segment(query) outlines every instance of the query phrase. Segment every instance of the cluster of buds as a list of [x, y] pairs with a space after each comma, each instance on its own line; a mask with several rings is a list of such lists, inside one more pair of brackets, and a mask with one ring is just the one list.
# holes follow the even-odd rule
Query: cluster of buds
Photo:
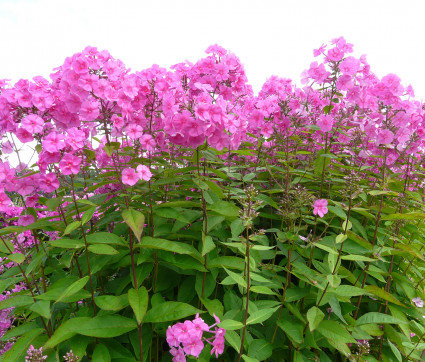
[[25, 358], [25, 362], [42, 362], [46, 360], [48, 356], [44, 356], [43, 353], [43, 348], [41, 347], [38, 349], [34, 348], [34, 347], [32, 344], [27, 351], [27, 355]]
[[261, 200], [253, 200], [258, 194], [258, 192], [252, 184], [245, 189], [245, 196], [240, 202], [243, 207], [239, 212], [241, 220], [242, 220], [245, 227], [251, 227], [253, 220], [260, 214], [255, 210], [261, 206], [262, 202]]
[[295, 219], [301, 216], [302, 212], [301, 208], [310, 205], [314, 200], [314, 196], [304, 187], [300, 185], [297, 185], [291, 189], [284, 195], [282, 197], [280, 201], [281, 208], [277, 213], [287, 218], [291, 218]]
[[66, 361], [64, 362], [77, 362], [79, 358], [78, 355], [77, 357], [71, 349], [67, 354], [63, 356], [64, 360]]
[[353, 171], [352, 171], [347, 175], [342, 178], [347, 182], [344, 185], [344, 189], [343, 193], [349, 198], [354, 199], [358, 194], [362, 192], [362, 189], [360, 185], [361, 179], [361, 178], [357, 172]]

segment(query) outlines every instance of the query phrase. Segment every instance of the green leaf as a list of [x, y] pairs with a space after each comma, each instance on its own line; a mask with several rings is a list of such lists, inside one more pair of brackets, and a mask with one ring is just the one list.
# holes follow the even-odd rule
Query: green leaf
[[373, 262], [377, 260], [367, 257], [359, 255], [345, 255], [341, 257], [342, 260], [359, 261]]
[[387, 341], [393, 353], [399, 362], [402, 362], [402, 356], [400, 352], [396, 346], [388, 339], [387, 340]]
[[225, 270], [232, 280], [233, 280], [238, 284], [244, 288], [248, 287], [247, 286], [247, 284], [244, 278], [239, 274], [235, 273], [231, 271], [226, 268], [224, 268]]
[[217, 325], [221, 328], [223, 328], [226, 330], [237, 330], [242, 328], [243, 327], [243, 323], [241, 323], [241, 322], [229, 319], [226, 319], [222, 321]]
[[81, 221], [75, 221], [71, 223], [70, 223], [67, 225], [63, 234], [63, 236], [64, 236], [70, 233], [75, 230], [81, 226]]
[[273, 314], [279, 307], [279, 306], [274, 308], [270, 308], [260, 309], [250, 314], [250, 315], [246, 322], [247, 325], [252, 324], [261, 323], [266, 320], [270, 318]]
[[19, 253], [15, 253], [7, 256], [8, 259], [18, 264], [22, 264], [24, 261], [25, 260], [25, 256], [23, 254]]
[[100, 309], [110, 311], [117, 311], [121, 310], [129, 305], [128, 297], [127, 294], [126, 294], [119, 296], [107, 295], [103, 295], [95, 297], [95, 303]]
[[304, 338], [303, 335], [304, 325], [293, 317], [289, 317], [291, 318], [285, 318], [281, 320], [277, 320], [277, 324], [285, 333], [292, 342], [296, 344], [301, 344]]
[[97, 244], [93, 245], [89, 245], [88, 248], [89, 251], [95, 254], [106, 255], [115, 255], [120, 253], [116, 250], [116, 249], [109, 245], [105, 244]]
[[141, 286], [137, 291], [134, 289], [130, 289], [128, 292], [128, 298], [130, 305], [132, 308], [136, 317], [136, 319], [139, 325], [141, 324], [144, 317], [146, 313], [148, 305], [148, 297], [149, 299], [148, 293], [145, 287]]
[[152, 323], [165, 322], [172, 321], [184, 318], [198, 313], [202, 313], [202, 311], [188, 304], [179, 302], [166, 302], [153, 306], [152, 309], [148, 310], [145, 316], [144, 321], [146, 323]]
[[336, 288], [334, 292], [339, 296], [346, 297], [358, 296], [362, 295], [366, 293], [366, 291], [361, 288], [359, 288], [354, 286], [344, 285], [339, 285], [338, 288]]
[[1, 301], [0, 302], [0, 310], [5, 309], [12, 307], [17, 307], [30, 305], [30, 304], [34, 303], [34, 299], [32, 297], [24, 295], [17, 295], [15, 296], [9, 296], [5, 299]]
[[0, 357], [0, 361], [7, 361], [5, 362], [14, 361], [19, 361], [23, 360], [30, 344], [34, 341], [36, 337], [42, 333], [43, 329], [42, 328], [38, 328], [30, 331], [20, 337], [13, 345], [10, 350], [9, 350]]
[[92, 356], [92, 362], [109, 362], [112, 360], [111, 359], [108, 348], [103, 344], [96, 344], [96, 346]]
[[95, 212], [96, 212], [97, 207], [91, 207], [84, 213], [81, 220], [82, 224], [83, 225], [89, 221], [91, 221], [90, 220]]
[[31, 305], [29, 309], [48, 319], [50, 319], [51, 312], [50, 309], [50, 301], [46, 301], [42, 300], [43, 301], [39, 301]]
[[241, 339], [239, 335], [233, 330], [226, 329], [225, 339], [228, 344], [232, 346], [235, 350], [235, 351], [239, 353], [240, 348], [241, 344]]
[[54, 348], [58, 344], [69, 339], [76, 334], [80, 326], [84, 325], [86, 322], [90, 321], [91, 317], [76, 317], [65, 321], [56, 329], [54, 333], [49, 340], [45, 343], [44, 348], [48, 349], [49, 348]]
[[309, 327], [310, 331], [311, 331], [315, 330], [320, 323], [324, 318], [324, 314], [320, 309], [315, 306], [314, 306], [308, 310], [307, 315], [307, 319], [309, 323]]
[[135, 320], [118, 315], [99, 315], [91, 319], [87, 322], [82, 325], [78, 329], [77, 333], [87, 336], [101, 338], [110, 338], [120, 336], [138, 327]]
[[383, 299], [400, 306], [407, 307], [397, 299], [391, 294], [385, 291], [385, 290], [374, 285], [369, 285], [364, 288], [366, 292], [374, 295], [378, 297]]
[[370, 312], [361, 316], [356, 322], [356, 326], [367, 324], [400, 324], [407, 323], [403, 321], [390, 315], [385, 314], [376, 312]]
[[139, 244], [134, 247], [137, 247], [164, 250], [179, 254], [185, 254], [189, 255], [203, 263], [203, 258], [199, 252], [192, 246], [181, 242], [171, 241], [163, 239], [144, 236]]
[[406, 214], [397, 213], [386, 215], [381, 218], [381, 220], [414, 220], [425, 219], [425, 213], [419, 212], [412, 212], [410, 213], [404, 213]]
[[89, 279], [89, 275], [84, 277], [78, 280], [65, 289], [58, 298], [55, 303], [62, 301], [67, 298], [73, 295], [82, 289], [86, 284]]
[[140, 242], [142, 233], [144, 228], [145, 218], [143, 214], [142, 213], [131, 208], [127, 209], [126, 209], [122, 212], [122, 216], [127, 225], [129, 226], [135, 235], [138, 241]]
[[215, 248], [216, 246], [211, 236], [206, 236], [203, 238], [202, 255], [203, 256], [204, 256]]
[[213, 211], [221, 215], [229, 217], [238, 217], [239, 215], [239, 209], [237, 206], [230, 202], [226, 201], [218, 201], [213, 204], [208, 206], [208, 209]]
[[270, 343], [263, 339], [254, 339], [249, 345], [248, 351], [248, 355], [251, 357], [256, 359], [260, 361], [263, 361], [271, 357], [273, 351], [273, 347]]
[[65, 239], [61, 238], [63, 239], [58, 239], [51, 241], [50, 242], [51, 245], [55, 247], [69, 249], [76, 249], [84, 247], [84, 242], [78, 239]]
[[54, 198], [46, 200], [45, 204], [51, 212], [52, 211], [56, 211], [61, 203], [62, 203], [62, 197], [56, 197], [58, 198]]
[[208, 269], [213, 268], [221, 268], [225, 267], [229, 269], [245, 270], [245, 263], [243, 259], [241, 258], [236, 257], [232, 256], [221, 256], [223, 257], [218, 257], [211, 260], [207, 263]]
[[335, 321], [329, 320], [323, 320], [317, 328], [317, 331], [330, 341], [338, 343], [357, 343], [356, 341], [347, 330], [346, 328], [339, 323]]
[[88, 234], [86, 237], [87, 243], [90, 244], [103, 244], [122, 245], [126, 245], [121, 238], [121, 237], [115, 234], [107, 232], [94, 232], [96, 233]]

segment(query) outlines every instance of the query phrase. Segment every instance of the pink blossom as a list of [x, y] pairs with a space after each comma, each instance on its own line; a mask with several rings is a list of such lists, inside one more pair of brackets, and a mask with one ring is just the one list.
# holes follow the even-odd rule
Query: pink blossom
[[51, 132], [42, 142], [43, 148], [48, 152], [53, 153], [59, 151], [65, 147], [65, 142], [64, 144], [65, 135], [54, 132]]
[[32, 142], [34, 139], [33, 134], [29, 132], [23, 128], [18, 128], [15, 133], [20, 142], [25, 143]]
[[151, 179], [152, 175], [152, 174], [147, 166], [143, 165], [138, 165], [137, 168], [136, 167], [138, 177], [142, 180], [148, 181]]
[[394, 139], [394, 134], [390, 131], [385, 129], [381, 131], [380, 132], [377, 137], [377, 145], [386, 144], [390, 144]]
[[223, 353], [225, 344], [225, 340], [224, 336], [226, 332], [223, 328], [219, 328], [216, 332], [215, 337], [213, 343], [213, 347], [211, 351], [211, 356], [214, 352], [216, 356], [217, 359], [218, 357], [218, 355]]
[[322, 132], [327, 132], [332, 130], [334, 120], [333, 119], [330, 115], [321, 115], [318, 120], [317, 123], [317, 124], [320, 128]]
[[18, 225], [22, 226], [26, 226], [31, 224], [35, 222], [35, 219], [33, 215], [22, 215], [24, 216], [20, 216], [20, 218], [18, 220]]
[[183, 348], [185, 353], [189, 355], [191, 355], [195, 357], [198, 357], [204, 347], [204, 344], [199, 336], [194, 335], [190, 335], [185, 342]]
[[70, 154], [65, 154], [65, 155], [59, 163], [59, 166], [61, 170], [64, 175], [77, 174], [79, 173], [80, 169], [81, 159], [78, 157], [74, 156]]
[[319, 217], [323, 217], [328, 211], [327, 205], [328, 203], [326, 199], [319, 199], [317, 200], [316, 200], [313, 206], [314, 207], [313, 214], [315, 215], [319, 215]]
[[129, 185], [131, 186], [135, 185], [138, 181], [139, 179], [139, 175], [135, 171], [133, 168], [124, 168], [122, 172], [122, 180], [123, 184]]
[[80, 120], [87, 121], [92, 121], [96, 119], [99, 115], [100, 114], [99, 109], [100, 103], [97, 101], [86, 101], [85, 103], [84, 101], [79, 111], [79, 116]]
[[424, 301], [419, 297], [415, 297], [417, 298], [413, 298], [412, 301], [416, 306], [416, 307], [421, 308], [424, 306]]
[[351, 56], [344, 59], [339, 66], [339, 68], [342, 74], [351, 76], [357, 73], [360, 68], [360, 60], [357, 59]]
[[66, 145], [69, 146], [75, 151], [79, 149], [83, 148], [84, 144], [85, 139], [86, 141], [86, 136], [84, 132], [80, 130], [75, 127], [73, 127], [67, 130], [67, 137], [65, 141]]
[[177, 348], [172, 348], [170, 349], [170, 353], [174, 356], [173, 358], [173, 362], [186, 362], [186, 357], [184, 351], [181, 347]]
[[52, 192], [59, 188], [60, 184], [55, 174], [56, 173], [48, 173], [50, 174], [43, 175], [40, 179], [39, 185], [41, 189], [42, 190], [46, 192]]
[[35, 114], [30, 114], [22, 119], [21, 123], [21, 127], [30, 133], [34, 134], [35, 133], [41, 133], [43, 129], [44, 124], [44, 120], [42, 118]]
[[7, 211], [9, 207], [10, 207], [12, 203], [8, 196], [2, 191], [0, 191], [0, 211]]
[[327, 55], [327, 56], [331, 61], [335, 61], [335, 62], [339, 61], [343, 58], [344, 54], [345, 53], [338, 48], [339, 47], [335, 47], [333, 48], [328, 50]]

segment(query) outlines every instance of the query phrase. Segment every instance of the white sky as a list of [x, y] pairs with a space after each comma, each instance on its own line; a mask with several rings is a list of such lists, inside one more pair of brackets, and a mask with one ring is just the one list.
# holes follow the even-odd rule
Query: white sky
[[425, 100], [425, 0], [354, 0], [335, 1], [325, 0], [255, 0], [167, 0], [120, 0], [0, 0], [0, 77], [15, 80], [41, 75], [48, 77], [53, 68], [62, 64], [65, 58], [90, 45], [109, 50], [114, 57], [120, 59], [134, 71], [147, 68], [155, 63], [165, 67], [186, 60], [195, 61], [204, 56], [207, 46], [216, 43], [235, 53], [244, 65], [249, 81], [257, 93], [268, 76], [274, 75], [291, 78], [299, 85], [301, 72], [313, 61], [313, 49], [336, 37], [343, 36], [354, 45], [354, 55], [366, 54], [373, 72], [380, 76], [395, 72], [402, 80], [403, 85], [412, 84], [418, 100]]

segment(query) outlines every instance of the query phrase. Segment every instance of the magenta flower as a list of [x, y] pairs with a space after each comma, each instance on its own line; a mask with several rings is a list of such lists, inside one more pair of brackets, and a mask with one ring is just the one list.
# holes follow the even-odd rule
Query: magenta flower
[[318, 119], [317, 124], [320, 128], [322, 132], [327, 132], [331, 130], [332, 130], [333, 124], [333, 118], [329, 115], [323, 115], [325, 116], [320, 116], [319, 121]]
[[60, 184], [55, 174], [56, 173], [48, 173], [50, 174], [42, 175], [40, 178], [39, 185], [42, 191], [48, 192], [52, 192], [59, 188]]
[[138, 165], [137, 168], [136, 167], [138, 177], [142, 180], [149, 181], [152, 176], [152, 174], [147, 166], [143, 165]]
[[44, 120], [42, 118], [35, 114], [30, 114], [22, 119], [21, 124], [22, 128], [32, 134], [35, 133], [41, 133], [43, 129], [44, 124]]
[[139, 180], [139, 176], [135, 171], [134, 169], [130, 168], [125, 168], [122, 172], [122, 180], [123, 184], [129, 185], [131, 186], [135, 185], [138, 181]]
[[43, 141], [42, 144], [44, 149], [48, 152], [53, 153], [59, 151], [65, 147], [65, 143], [63, 142], [65, 138], [65, 136], [61, 134], [59, 134], [55, 132], [51, 132]]
[[70, 154], [65, 154], [65, 155], [59, 163], [59, 166], [61, 170], [64, 175], [78, 174], [80, 170], [81, 159], [78, 157], [74, 156]]
[[415, 298], [413, 298], [412, 301], [416, 306], [416, 307], [421, 308], [424, 306], [424, 301], [419, 297]]
[[316, 200], [313, 206], [314, 207], [313, 214], [315, 215], [319, 215], [319, 217], [323, 217], [328, 211], [327, 205], [328, 203], [326, 199], [319, 199], [317, 200]]
[[11, 205], [12, 204], [10, 199], [9, 198], [4, 192], [0, 191], [0, 211], [2, 211], [3, 212], [8, 210]]

